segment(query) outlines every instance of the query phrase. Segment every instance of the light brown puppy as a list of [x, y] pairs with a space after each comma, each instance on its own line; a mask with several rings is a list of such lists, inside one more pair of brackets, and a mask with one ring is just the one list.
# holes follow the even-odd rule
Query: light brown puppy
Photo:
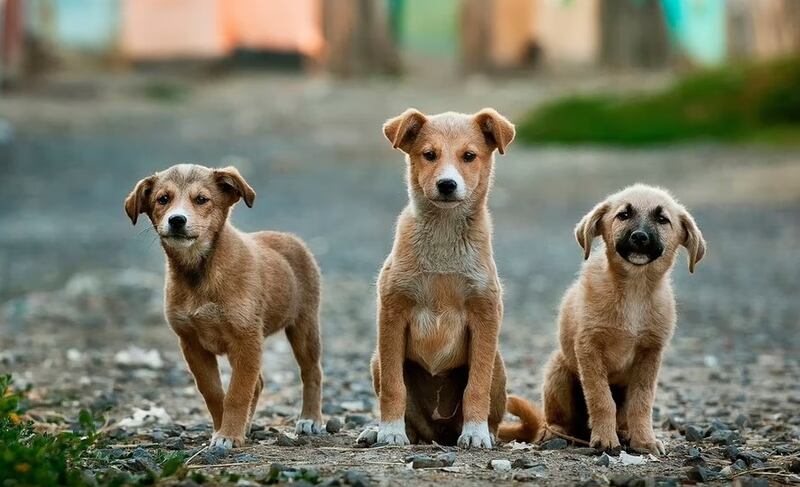
[[[126, 213], [135, 225], [139, 214], [147, 214], [166, 254], [165, 314], [169, 324], [179, 338], [183, 354], [213, 419], [214, 431], [211, 445], [227, 448], [243, 444], [263, 385], [261, 374], [262, 341], [267, 336], [284, 328], [300, 368], [303, 385], [303, 406], [295, 431], [302, 434], [320, 433], [322, 372], [320, 362], [321, 349], [319, 323], [320, 276], [318, 267], [308, 248], [294, 235], [275, 232], [243, 233], [233, 227], [228, 218], [232, 206], [241, 198], [251, 207], [256, 194], [235, 168], [212, 169], [196, 165], [180, 164], [139, 181], [125, 202]], [[222, 389], [216, 355], [227, 355], [232, 368], [232, 376], [227, 392]]]
[[498, 336], [502, 319], [502, 293], [492, 253], [492, 231], [487, 199], [492, 180], [495, 148], [503, 155], [515, 132], [512, 124], [491, 108], [471, 115], [448, 112], [429, 117], [411, 108], [399, 116], [387, 121], [382, 130], [392, 146], [406, 152], [409, 203], [398, 219], [393, 249], [382, 267], [378, 281], [378, 345], [371, 364], [375, 390], [380, 402], [378, 442], [399, 445], [432, 441], [469, 447], [492, 447], [492, 437], [505, 410], [505, 370], [498, 348]]
[[[676, 321], [675, 304], [670, 275], [679, 246], [688, 248], [690, 273], [705, 254], [706, 244], [692, 216], [664, 190], [644, 185], [634, 185], [610, 196], [591, 210], [577, 225], [575, 234], [587, 260], [579, 277], [564, 296], [559, 315], [560, 349], [551, 358], [546, 371], [543, 389], [544, 415], [548, 431], [541, 430], [541, 414], [533, 406], [513, 396], [514, 412], [523, 418], [523, 425], [502, 425], [501, 437], [529, 441], [559, 433], [589, 439], [591, 446], [603, 449], [613, 449], [620, 446], [620, 436], [629, 440], [632, 448], [659, 454], [664, 454], [663, 444], [656, 439], [652, 425], [652, 409], [663, 352], [673, 333]], [[591, 254], [592, 240], [599, 235], [604, 244]]]

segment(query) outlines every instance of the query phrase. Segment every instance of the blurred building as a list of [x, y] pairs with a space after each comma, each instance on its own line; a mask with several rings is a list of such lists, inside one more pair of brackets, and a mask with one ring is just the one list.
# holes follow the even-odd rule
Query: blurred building
[[526, 69], [535, 66], [607, 66], [627, 68], [663, 68], [677, 63], [702, 66], [719, 64], [732, 59], [776, 57], [796, 52], [800, 47], [800, 0], [316, 0], [0, 0], [0, 78], [9, 80], [53, 59], [67, 65], [73, 59], [89, 56], [119, 64], [190, 59], [221, 59], [241, 50], [259, 53], [287, 53], [312, 62], [299, 65], [321, 66], [341, 75], [397, 72], [403, 67], [449, 67], [456, 70], [491, 72]]

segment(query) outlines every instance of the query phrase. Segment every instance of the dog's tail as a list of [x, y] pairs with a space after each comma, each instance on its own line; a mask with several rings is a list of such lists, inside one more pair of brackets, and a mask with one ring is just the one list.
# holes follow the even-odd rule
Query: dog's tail
[[498, 437], [502, 440], [507, 442], [514, 440], [528, 442], [538, 441], [543, 431], [545, 422], [543, 412], [537, 406], [521, 397], [510, 395], [507, 399], [506, 408], [508, 412], [520, 418], [520, 423], [512, 423], [504, 422], [499, 425], [498, 432]]

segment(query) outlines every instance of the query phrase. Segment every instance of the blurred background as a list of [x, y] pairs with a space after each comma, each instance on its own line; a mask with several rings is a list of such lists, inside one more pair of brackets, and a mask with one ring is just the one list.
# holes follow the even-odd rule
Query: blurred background
[[[491, 206], [495, 220], [495, 252], [505, 289], [506, 313], [502, 341], [510, 371], [510, 388], [532, 395], [540, 374], [518, 374], [519, 369], [539, 371], [554, 343], [555, 316], [560, 296], [579, 268], [582, 256], [571, 232], [576, 221], [604, 195], [636, 182], [664, 185], [691, 208], [709, 243], [709, 253], [690, 277], [683, 254], [674, 272], [681, 319], [670, 364], [711, 367], [772, 357], [797, 358], [800, 347], [800, 258], [800, 1], [787, 0], [0, 0], [0, 363], [26, 380], [96, 389], [112, 385], [54, 379], [67, 372], [106, 366], [115, 352], [131, 346], [153, 347], [184, 370], [162, 315], [163, 255], [145, 220], [133, 228], [123, 212], [123, 199], [139, 179], [178, 162], [237, 166], [258, 193], [254, 208], [237, 207], [232, 218], [241, 229], [291, 230], [307, 241], [319, 260], [325, 277], [323, 314], [330, 388], [369, 401], [366, 363], [374, 342], [374, 278], [392, 243], [394, 220], [406, 201], [403, 156], [384, 141], [380, 124], [411, 105], [429, 114], [447, 110], [472, 112], [491, 105], [517, 123], [518, 137], [505, 156], [498, 156]], [[269, 341], [274, 360], [272, 384], [296, 384], [295, 368], [282, 338]]]

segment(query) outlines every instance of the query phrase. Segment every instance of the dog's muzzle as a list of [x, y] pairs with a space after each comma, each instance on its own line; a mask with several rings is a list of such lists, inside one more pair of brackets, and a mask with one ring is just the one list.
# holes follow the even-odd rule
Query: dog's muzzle
[[638, 228], [627, 232], [616, 242], [616, 250], [619, 255], [627, 261], [635, 265], [645, 265], [650, 263], [659, 258], [663, 253], [664, 249], [657, 234], [651, 228]]

